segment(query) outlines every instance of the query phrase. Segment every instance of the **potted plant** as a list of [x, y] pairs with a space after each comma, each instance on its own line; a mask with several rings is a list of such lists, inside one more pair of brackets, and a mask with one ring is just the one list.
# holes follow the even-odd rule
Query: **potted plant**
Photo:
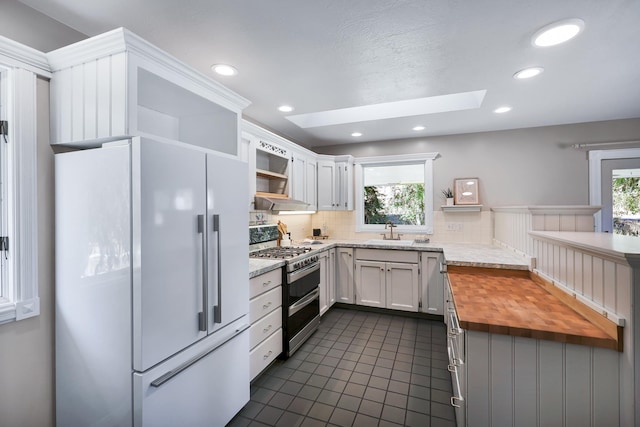
[[442, 192], [446, 200], [446, 205], [449, 206], [453, 206], [454, 204], [454, 198], [452, 190], [449, 188], [445, 189], [447, 190], [442, 190]]

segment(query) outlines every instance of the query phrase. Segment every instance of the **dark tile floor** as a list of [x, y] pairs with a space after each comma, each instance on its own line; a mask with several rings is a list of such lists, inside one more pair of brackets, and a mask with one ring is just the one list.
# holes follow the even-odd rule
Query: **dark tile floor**
[[381, 313], [376, 313], [339, 308], [333, 308], [322, 317], [320, 329], [288, 360], [278, 360], [255, 380], [251, 388], [251, 400], [228, 426], [366, 426], [455, 426], [455, 415], [449, 402], [452, 391], [450, 376], [447, 367], [446, 328], [442, 322]]

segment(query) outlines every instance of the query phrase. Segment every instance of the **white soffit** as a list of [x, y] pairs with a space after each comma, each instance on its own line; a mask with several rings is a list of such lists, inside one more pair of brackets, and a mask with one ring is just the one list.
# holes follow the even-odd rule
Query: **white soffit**
[[308, 128], [343, 124], [404, 117], [480, 108], [487, 90], [473, 91], [400, 101], [376, 104], [310, 113], [286, 116], [287, 119], [302, 128]]

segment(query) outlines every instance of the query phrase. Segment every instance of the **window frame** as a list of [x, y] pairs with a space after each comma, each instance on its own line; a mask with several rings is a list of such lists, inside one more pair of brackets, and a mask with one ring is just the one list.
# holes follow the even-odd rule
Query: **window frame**
[[433, 162], [440, 154], [436, 152], [431, 153], [425, 153], [368, 157], [360, 157], [354, 159], [355, 190], [356, 232], [382, 233], [386, 230], [384, 224], [364, 224], [364, 197], [362, 189], [364, 188], [363, 168], [369, 166], [390, 166], [406, 164], [413, 164], [424, 163], [424, 201], [425, 207], [424, 218], [425, 224], [420, 226], [416, 225], [396, 225], [396, 233], [402, 233], [433, 234]]
[[38, 294], [38, 240], [37, 167], [37, 95], [36, 88], [38, 76], [50, 77], [45, 54], [6, 38], [0, 36], [0, 119], [8, 121], [7, 143], [2, 136], [0, 143], [4, 145], [6, 178], [3, 182], [5, 199], [0, 202], [5, 210], [2, 235], [7, 236], [9, 249], [1, 252], [4, 278], [0, 284], [0, 324], [30, 318], [40, 314], [40, 302]]

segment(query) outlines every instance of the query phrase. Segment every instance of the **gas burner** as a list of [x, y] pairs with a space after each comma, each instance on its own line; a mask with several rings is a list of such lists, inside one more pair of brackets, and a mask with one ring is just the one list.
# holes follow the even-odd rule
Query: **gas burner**
[[250, 252], [249, 256], [252, 258], [279, 259], [290, 259], [306, 253], [311, 251], [311, 248], [307, 247], [273, 247], [269, 248], [263, 249], [256, 251]]

